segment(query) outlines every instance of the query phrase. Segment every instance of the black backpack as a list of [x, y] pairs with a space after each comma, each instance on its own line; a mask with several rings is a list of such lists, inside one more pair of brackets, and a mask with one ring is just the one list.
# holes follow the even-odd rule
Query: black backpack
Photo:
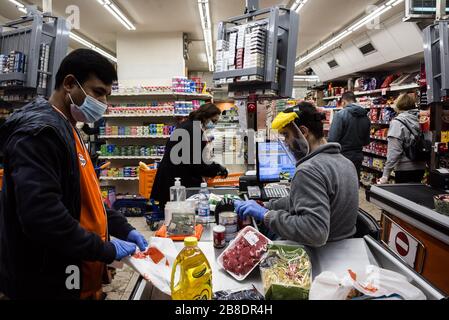
[[412, 161], [418, 161], [416, 162], [426, 161], [430, 161], [432, 146], [432, 142], [426, 139], [423, 132], [420, 129], [418, 135], [415, 135], [408, 125], [404, 122], [399, 119], [395, 119], [405, 126], [411, 134], [411, 138], [410, 143], [407, 147], [404, 143], [404, 152], [407, 158], [408, 158]]

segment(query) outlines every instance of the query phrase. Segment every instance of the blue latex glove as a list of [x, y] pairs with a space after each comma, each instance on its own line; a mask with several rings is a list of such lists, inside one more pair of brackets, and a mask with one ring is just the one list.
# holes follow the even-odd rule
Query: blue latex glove
[[110, 241], [114, 246], [116, 250], [116, 255], [115, 260], [119, 261], [126, 257], [133, 255], [136, 251], [137, 247], [136, 248], [136, 244], [116, 239], [114, 239]]
[[140, 234], [137, 230], [132, 230], [128, 235], [127, 237], [127, 241], [133, 243], [137, 245], [140, 250], [140, 251], [144, 251], [147, 249], [148, 245], [148, 243], [141, 233]]
[[253, 217], [254, 218], [259, 221], [263, 221], [266, 214], [269, 210], [261, 206], [256, 202], [252, 200], [250, 201], [235, 201], [234, 204], [237, 214], [242, 218], [246, 218], [248, 215]]

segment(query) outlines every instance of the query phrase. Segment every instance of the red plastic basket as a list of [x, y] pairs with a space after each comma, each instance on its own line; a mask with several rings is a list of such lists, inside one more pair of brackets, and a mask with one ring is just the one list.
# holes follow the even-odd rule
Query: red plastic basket
[[207, 180], [208, 186], [211, 187], [235, 187], [239, 186], [239, 180], [242, 175], [243, 177], [243, 173], [232, 173], [234, 174], [229, 174], [227, 178], [217, 177], [210, 179]]

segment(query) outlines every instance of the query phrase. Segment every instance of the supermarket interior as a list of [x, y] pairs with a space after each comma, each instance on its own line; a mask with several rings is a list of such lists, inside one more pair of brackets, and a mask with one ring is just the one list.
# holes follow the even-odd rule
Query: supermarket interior
[[449, 15], [449, 0], [436, 0], [0, 0], [0, 303], [13, 300], [238, 300], [242, 301], [305, 300], [449, 300]]

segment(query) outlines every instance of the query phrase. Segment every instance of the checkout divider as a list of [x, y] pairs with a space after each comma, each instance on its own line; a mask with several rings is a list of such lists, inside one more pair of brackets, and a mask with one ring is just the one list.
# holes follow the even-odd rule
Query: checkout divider
[[[350, 269], [356, 272], [363, 272], [367, 265], [375, 265], [404, 275], [410, 282], [424, 293], [428, 300], [439, 300], [444, 299], [445, 295], [433, 286], [414, 270], [409, 267], [379, 242], [370, 236], [366, 236], [362, 238], [356, 238], [330, 243], [321, 248], [305, 248], [310, 257], [312, 265], [312, 275], [313, 279], [325, 271], [331, 271], [341, 277]], [[208, 259], [212, 269], [213, 288], [214, 292], [225, 290], [240, 290], [255, 287], [259, 292], [264, 293], [260, 271], [258, 267], [243, 281], [239, 282], [218, 266], [217, 259], [224, 249], [216, 249], [213, 245], [213, 223], [205, 226], [202, 237], [199, 242], [199, 246]], [[129, 300], [169, 300], [172, 298], [164, 294], [141, 276], [137, 282]], [[213, 188], [213, 193], [221, 195], [228, 194], [238, 194], [238, 190], [233, 188]], [[200, 189], [187, 189], [187, 197], [193, 195]], [[277, 244], [299, 245], [297, 243], [286, 241], [278, 241]], [[182, 242], [175, 242], [176, 247], [180, 252], [184, 246]]]

